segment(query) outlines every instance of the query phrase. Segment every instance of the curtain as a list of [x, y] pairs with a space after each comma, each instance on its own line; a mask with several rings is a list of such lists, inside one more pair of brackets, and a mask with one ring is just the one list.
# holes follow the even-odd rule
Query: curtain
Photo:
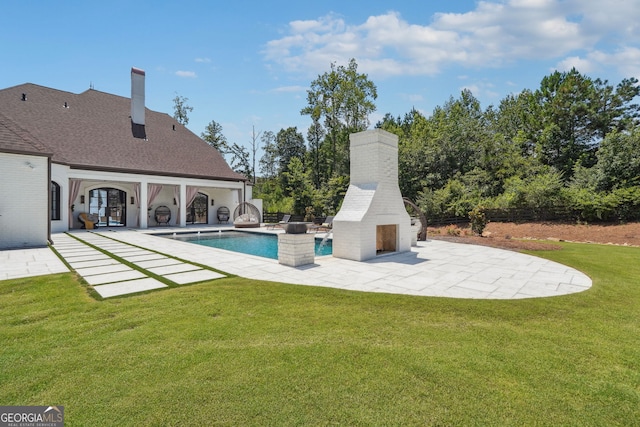
[[147, 207], [148, 211], [151, 210], [153, 202], [161, 191], [163, 187], [162, 185], [158, 184], [148, 184], [147, 187], [148, 188], [147, 195]]
[[187, 186], [186, 191], [187, 203], [186, 205], [187, 207], [191, 205], [195, 199], [199, 191], [199, 187], [193, 187]]
[[175, 186], [174, 189], [174, 199], [177, 206], [177, 214], [176, 225], [178, 225], [180, 220], [181, 205], [180, 200], [180, 186]]
[[151, 207], [153, 202], [164, 186], [157, 184], [148, 184], [147, 204], [150, 209]]
[[136, 227], [140, 227], [140, 183], [134, 183], [133, 189], [134, 197], [134, 202], [136, 206]]
[[[186, 196], [187, 200], [186, 207], [188, 207], [192, 204], [198, 193], [199, 189], [198, 187], [187, 186], [186, 189]], [[195, 221], [195, 218], [193, 218], [192, 221]]]
[[76, 198], [78, 195], [81, 184], [81, 180], [75, 179], [69, 179], [69, 198], [68, 202], [69, 222], [69, 229], [73, 228], [73, 220], [74, 222], [72, 207]]

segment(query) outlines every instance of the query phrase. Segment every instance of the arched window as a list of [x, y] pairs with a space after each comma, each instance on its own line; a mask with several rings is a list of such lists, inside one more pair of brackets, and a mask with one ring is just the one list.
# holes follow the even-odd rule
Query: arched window
[[51, 194], [51, 210], [50, 214], [51, 220], [60, 220], [60, 211], [61, 213], [60, 204], [61, 195], [60, 192], [60, 186], [55, 182], [51, 180], [51, 186], [50, 190]]

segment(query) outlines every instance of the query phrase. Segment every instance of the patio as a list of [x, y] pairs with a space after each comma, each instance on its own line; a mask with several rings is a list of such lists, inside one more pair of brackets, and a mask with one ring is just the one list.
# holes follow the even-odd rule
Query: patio
[[[312, 286], [323, 286], [347, 290], [441, 297], [486, 299], [514, 299], [556, 296], [584, 291], [591, 287], [591, 279], [575, 269], [540, 258], [516, 252], [492, 248], [439, 241], [420, 242], [408, 252], [380, 256], [368, 261], [360, 262], [335, 258], [331, 256], [315, 257], [315, 264], [294, 268], [280, 265], [277, 261], [168, 239], [151, 235], [159, 230], [104, 229], [93, 233], [84, 230], [73, 233], [81, 239], [91, 239], [91, 244], [108, 251], [112, 239], [156, 253], [169, 255], [191, 263], [199, 264], [232, 274], [252, 279]], [[49, 274], [67, 270], [48, 248], [0, 252], [0, 280], [39, 274]], [[70, 237], [63, 234], [53, 234], [54, 248]], [[230, 227], [189, 227], [188, 231], [212, 231]], [[162, 233], [184, 232], [185, 228], [162, 227]], [[91, 276], [91, 270], [85, 270], [84, 275]], [[96, 239], [96, 234], [110, 237]], [[133, 287], [131, 292], [140, 292]], [[267, 232], [263, 226], [260, 231]]]

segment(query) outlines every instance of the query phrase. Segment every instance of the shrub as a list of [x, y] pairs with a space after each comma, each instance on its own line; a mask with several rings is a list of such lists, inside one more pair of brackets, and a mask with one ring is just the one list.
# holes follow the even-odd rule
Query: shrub
[[488, 222], [489, 222], [486, 217], [484, 207], [482, 206], [477, 206], [469, 212], [469, 216], [471, 229], [474, 234], [478, 235], [482, 235], [483, 232]]

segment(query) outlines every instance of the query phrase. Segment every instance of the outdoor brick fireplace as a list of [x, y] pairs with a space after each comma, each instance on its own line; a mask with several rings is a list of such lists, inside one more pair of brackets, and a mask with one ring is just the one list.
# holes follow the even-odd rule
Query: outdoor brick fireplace
[[409, 251], [411, 247], [411, 229], [410, 218], [405, 208], [398, 184], [398, 137], [379, 128], [350, 135], [350, 184], [341, 208], [333, 221], [333, 257], [363, 261], [384, 253]]

